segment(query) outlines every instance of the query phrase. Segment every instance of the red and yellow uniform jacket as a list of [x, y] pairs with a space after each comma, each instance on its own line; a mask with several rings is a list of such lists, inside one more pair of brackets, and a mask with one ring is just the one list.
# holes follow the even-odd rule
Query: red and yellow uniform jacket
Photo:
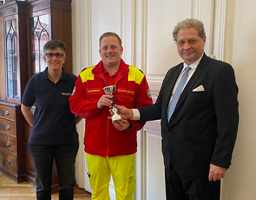
[[[144, 125], [144, 123], [139, 123], [136, 121], [130, 121], [132, 128], [126, 131], [118, 131], [114, 126], [111, 119], [108, 119], [109, 113], [109, 108], [105, 107], [102, 109], [97, 109], [97, 103], [100, 97], [106, 93], [102, 89], [107, 86], [106, 83], [103, 71], [103, 64], [101, 60], [96, 66], [92, 66], [87, 68], [80, 73], [76, 82], [73, 93], [69, 99], [71, 111], [75, 114], [86, 119], [85, 137], [84, 138], [85, 152], [94, 155], [99, 155], [103, 157], [109, 156], [110, 157], [120, 155], [126, 155], [135, 153], [137, 150], [137, 131], [141, 129]], [[115, 104], [125, 106], [128, 108], [138, 108], [147, 106], [152, 104], [152, 100], [149, 89], [148, 84], [144, 75], [140, 70], [135, 67], [125, 64], [123, 60], [121, 59], [120, 67], [115, 80], [116, 90], [113, 94], [115, 100]]]

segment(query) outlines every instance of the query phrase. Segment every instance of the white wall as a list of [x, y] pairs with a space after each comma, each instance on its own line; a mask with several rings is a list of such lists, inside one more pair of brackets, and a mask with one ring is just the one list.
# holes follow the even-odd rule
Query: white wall
[[[240, 116], [240, 121], [238, 137], [233, 156], [232, 165], [227, 172], [226, 177], [222, 182], [221, 200], [251, 200], [256, 196], [254, 172], [256, 168], [256, 111], [256, 79], [252, 76], [256, 74], [255, 60], [256, 44], [256, 15], [254, 10], [256, 6], [255, 0], [167, 0], [79, 0], [73, 0], [72, 6], [74, 73], [78, 74], [80, 70], [87, 66], [97, 64], [100, 59], [98, 49], [98, 40], [101, 34], [106, 31], [113, 31], [119, 34], [123, 40], [124, 52], [123, 57], [126, 62], [141, 68], [147, 77], [152, 93], [153, 99], [156, 99], [163, 78], [167, 70], [181, 61], [177, 53], [176, 47], [172, 37], [172, 31], [177, 22], [186, 18], [194, 17], [203, 21], [205, 25], [207, 40], [205, 51], [209, 55], [228, 62], [234, 67], [239, 88]], [[143, 130], [138, 133], [138, 150], [136, 160], [136, 173], [137, 183], [135, 200], [146, 200], [165, 199], [163, 162], [161, 151], [161, 142], [159, 120], [146, 124]], [[83, 124], [79, 128], [81, 145], [77, 159], [76, 175], [79, 186], [88, 189], [88, 179], [85, 175], [86, 171], [83, 148]]]
[[256, 119], [256, 77], [255, 79], [256, 71], [256, 15], [254, 9], [256, 6], [256, 1], [252, 0], [242, 1], [244, 0], [229, 0], [227, 6], [227, 15], [226, 22], [227, 28], [225, 46], [225, 60], [232, 64], [235, 70], [237, 81], [239, 88], [239, 104], [240, 120], [238, 136], [233, 156], [232, 165], [225, 178], [222, 199], [225, 200], [250, 200], [255, 199], [256, 195], [255, 187], [256, 187], [255, 171], [256, 167]]

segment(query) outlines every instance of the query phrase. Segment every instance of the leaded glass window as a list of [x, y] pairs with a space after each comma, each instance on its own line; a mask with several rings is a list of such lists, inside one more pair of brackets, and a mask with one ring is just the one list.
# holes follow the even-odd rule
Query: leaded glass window
[[14, 19], [5, 22], [6, 34], [6, 57], [7, 77], [7, 96], [8, 98], [12, 98], [19, 99], [18, 88], [18, 63], [17, 36], [17, 21], [18, 20]]
[[45, 14], [47, 15], [43, 15], [29, 18], [29, 22], [30, 50], [30, 56], [31, 76], [32, 76], [37, 73], [43, 71], [47, 66], [43, 59], [43, 47], [46, 42], [49, 41], [50, 37], [50, 30], [49, 32], [50, 26], [50, 14]]

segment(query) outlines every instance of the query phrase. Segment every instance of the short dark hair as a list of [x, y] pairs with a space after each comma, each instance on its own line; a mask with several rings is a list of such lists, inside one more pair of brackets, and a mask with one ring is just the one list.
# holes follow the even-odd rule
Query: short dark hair
[[66, 57], [65, 53], [66, 51], [66, 47], [65, 43], [61, 42], [63, 41], [57, 40], [51, 40], [49, 41], [44, 45], [43, 50], [44, 56], [46, 53], [46, 52], [48, 49], [53, 50], [59, 47], [60, 48], [62, 49], [62, 54], [63, 52], [64, 57]]
[[117, 34], [113, 32], [107, 32], [103, 33], [100, 37], [99, 42], [99, 47], [101, 43], [101, 40], [105, 37], [113, 36], [117, 38], [120, 45], [122, 48], [122, 43], [121, 39], [118, 34]]
[[190, 18], [192, 19], [188, 19], [188, 18], [182, 21], [178, 22], [174, 29], [172, 34], [175, 42], [177, 42], [178, 33], [180, 29], [189, 28], [195, 28], [197, 30], [198, 34], [199, 37], [203, 39], [205, 37], [205, 33], [204, 26], [202, 22], [196, 19]]

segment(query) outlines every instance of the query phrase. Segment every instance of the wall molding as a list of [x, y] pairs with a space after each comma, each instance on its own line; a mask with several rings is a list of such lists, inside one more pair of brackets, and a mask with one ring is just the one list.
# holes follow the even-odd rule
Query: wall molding
[[213, 55], [213, 51], [214, 31], [214, 22], [215, 4], [215, 0], [192, 0], [191, 7], [191, 17], [199, 20], [203, 21], [205, 29], [206, 35], [206, 40], [205, 51], [207, 55], [211, 56]]
[[[72, 20], [72, 37], [73, 61], [73, 66], [81, 66], [81, 42], [80, 44], [81, 38], [81, 13], [79, 8], [82, 6], [80, 6], [81, 0], [77, 0], [72, 2], [72, 18], [77, 20]], [[75, 168], [76, 183], [80, 186], [79, 187], [83, 188], [85, 187], [84, 180], [84, 170], [83, 148], [79, 148], [76, 159]], [[83, 140], [83, 137], [81, 136], [84, 131], [84, 126], [83, 128], [84, 123], [80, 122], [77, 126], [78, 135], [79, 137], [80, 145], [81, 147], [81, 140]], [[77, 75], [79, 74], [80, 67], [73, 67], [73, 73]]]
[[[136, 67], [141, 69], [147, 77], [146, 59], [147, 29], [147, 0], [132, 0], [132, 4], [134, 5], [134, 14], [132, 20], [134, 23], [134, 41], [132, 57], [132, 63], [135, 63]], [[146, 146], [145, 148], [146, 140], [146, 136], [145, 132], [143, 127], [143, 129], [137, 132], [137, 146], [136, 167], [135, 171], [137, 180], [135, 193], [134, 195], [134, 199], [137, 200], [145, 199], [146, 193], [146, 174], [145, 170], [146, 156], [145, 158], [146, 152]], [[149, 83], [148, 77], [147, 80]]]
[[226, 19], [227, 1], [225, 0], [215, 0], [215, 34], [214, 39], [215, 37], [214, 51], [213, 53], [215, 54], [217, 59], [222, 60], [224, 59], [225, 43]]

